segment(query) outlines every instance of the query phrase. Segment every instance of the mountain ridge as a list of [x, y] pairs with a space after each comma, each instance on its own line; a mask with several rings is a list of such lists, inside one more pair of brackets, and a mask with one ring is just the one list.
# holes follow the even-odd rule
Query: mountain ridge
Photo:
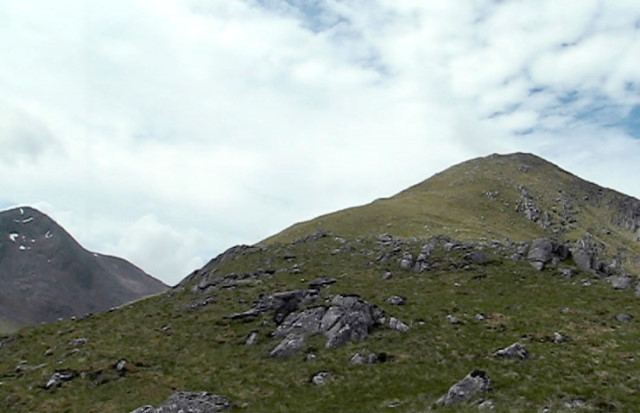
[[47, 215], [31, 207], [23, 206], [0, 212], [0, 297], [0, 315], [6, 324], [19, 326], [43, 322], [50, 322], [60, 318], [66, 318], [104, 310], [147, 295], [165, 290], [166, 286], [137, 267], [121, 258], [91, 252], [85, 249], [63, 228]]

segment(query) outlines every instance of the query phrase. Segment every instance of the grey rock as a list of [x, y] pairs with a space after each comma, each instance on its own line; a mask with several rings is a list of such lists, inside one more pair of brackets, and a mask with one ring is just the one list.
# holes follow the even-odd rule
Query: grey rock
[[318, 386], [320, 386], [325, 385], [330, 378], [333, 374], [332, 372], [328, 371], [321, 371], [317, 373], [316, 373], [312, 376], [310, 382]]
[[326, 307], [314, 307], [316, 308], [311, 308], [289, 314], [282, 323], [278, 327], [273, 334], [273, 336], [278, 338], [286, 336], [295, 331], [301, 334], [316, 334], [321, 332], [321, 323], [324, 316], [327, 311]]
[[477, 321], [482, 321], [486, 319], [485, 315], [481, 313], [477, 313], [476, 315], [475, 313], [474, 319]]
[[276, 293], [271, 295], [262, 295], [253, 303], [253, 307], [249, 310], [242, 313], [231, 314], [226, 318], [239, 319], [251, 317], [255, 317], [263, 313], [273, 311], [275, 323], [279, 324], [291, 313], [295, 311], [300, 307], [304, 307], [314, 303], [320, 300], [321, 296], [318, 290], [314, 289], [303, 289]]
[[630, 322], [632, 321], [634, 317], [628, 314], [624, 313], [619, 313], [615, 317], [617, 321], [627, 323], [625, 322]]
[[485, 400], [478, 404], [478, 410], [495, 410], [496, 408], [495, 403], [491, 400]]
[[326, 347], [331, 348], [339, 347], [349, 341], [360, 341], [365, 339], [374, 326], [382, 324], [384, 319], [384, 312], [378, 307], [367, 302], [359, 297], [354, 295], [348, 296], [337, 295], [332, 299], [331, 306], [325, 314], [321, 322], [321, 328], [323, 335], [327, 338]]
[[270, 353], [270, 357], [275, 358], [282, 359], [286, 359], [291, 357], [303, 347], [305, 341], [305, 337], [303, 334], [295, 333], [291, 333], [284, 338]]
[[545, 264], [551, 261], [554, 247], [553, 241], [548, 238], [540, 238], [533, 241], [529, 250], [527, 258], [531, 265], [536, 269], [541, 270], [544, 268]]
[[561, 276], [565, 278], [574, 278], [577, 274], [577, 272], [573, 269], [565, 268], [561, 268], [558, 270]]
[[77, 372], [70, 370], [61, 370], [55, 372], [50, 378], [47, 382], [44, 387], [46, 389], [50, 389], [54, 387], [60, 387], [62, 383], [68, 381], [72, 380], [78, 376]]
[[127, 369], [127, 361], [123, 359], [120, 359], [114, 366], [115, 370], [119, 373], [117, 374], [123, 375], [126, 373]]
[[530, 355], [527, 349], [520, 343], [516, 342], [509, 346], [498, 350], [493, 353], [493, 357], [502, 357], [507, 358], [524, 360], [528, 359]]
[[414, 264], [413, 259], [413, 255], [409, 253], [405, 253], [403, 257], [400, 262], [400, 268], [406, 270], [411, 270]]
[[325, 287], [326, 287], [337, 282], [336, 278], [330, 277], [322, 277], [314, 280], [310, 282], [309, 287], [312, 289], [319, 289]]
[[557, 332], [554, 332], [554, 336], [552, 340], [553, 343], [558, 344], [566, 342], [568, 339], [566, 336], [561, 333]]
[[214, 413], [230, 409], [231, 405], [229, 399], [226, 397], [206, 392], [179, 392], [170, 396], [163, 404], [156, 408], [149, 405], [141, 407], [130, 413]]
[[248, 336], [245, 342], [246, 347], [247, 346], [251, 346], [255, 344], [256, 344], [258, 337], [258, 332], [256, 331], [252, 331]]
[[446, 318], [447, 321], [452, 324], [462, 324], [462, 321], [456, 317], [452, 315], [447, 315]]
[[389, 356], [385, 353], [369, 353], [368, 355], [365, 353], [355, 353], [350, 360], [350, 364], [355, 365], [370, 364], [374, 364], [386, 362]]
[[83, 346], [87, 344], [87, 339], [82, 337], [71, 341], [68, 344], [69, 347], [79, 347]]
[[403, 297], [395, 295], [388, 297], [385, 301], [387, 304], [392, 305], [404, 305], [406, 301], [407, 300]]
[[394, 317], [390, 317], [389, 322], [389, 327], [390, 329], [402, 332], [408, 332], [411, 328], [406, 324]]
[[488, 391], [490, 384], [490, 380], [488, 374], [482, 370], [474, 370], [460, 381], [452, 386], [445, 395], [440, 398], [436, 403], [446, 407], [455, 405], [466, 402], [479, 393], [485, 393]]
[[385, 272], [382, 276], [383, 281], [384, 280], [388, 280], [392, 278], [393, 276], [393, 274], [389, 271]]
[[629, 276], [623, 275], [621, 276], [616, 276], [610, 277], [610, 281], [612, 285], [615, 289], [624, 290], [631, 288], [632, 284], [632, 278]]

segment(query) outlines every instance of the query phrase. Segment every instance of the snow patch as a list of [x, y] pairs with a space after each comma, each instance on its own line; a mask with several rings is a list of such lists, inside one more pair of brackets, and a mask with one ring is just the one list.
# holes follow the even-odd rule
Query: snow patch
[[21, 250], [25, 250], [28, 248], [23, 245], [20, 245], [19, 248]]
[[97, 253], [93, 253], [94, 258], [95, 257], [98, 257], [98, 254]]
[[27, 218], [23, 220], [22, 221], [23, 224], [28, 223], [33, 221], [35, 219], [32, 217], [28, 217], [30, 218]]
[[45, 238], [48, 239], [52, 238], [53, 236], [53, 234], [49, 231], [47, 231], [45, 235]]
[[23, 215], [24, 215], [24, 211], [23, 208], [20, 208], [20, 214]]
[[19, 235], [19, 234], [14, 232], [9, 234], [9, 238], [12, 242], [16, 242], [16, 240]]

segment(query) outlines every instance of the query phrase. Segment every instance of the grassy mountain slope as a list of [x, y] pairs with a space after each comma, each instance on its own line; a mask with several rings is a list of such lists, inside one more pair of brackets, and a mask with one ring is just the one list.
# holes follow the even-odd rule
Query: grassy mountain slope
[[[598, 243], [607, 244], [612, 255], [621, 250], [629, 251], [627, 257], [640, 256], [638, 232], [639, 201], [614, 191], [583, 180], [545, 160], [530, 154], [519, 153], [508, 155], [495, 155], [471, 160], [450, 168], [390, 198], [379, 199], [370, 204], [340, 211], [297, 224], [261, 242], [289, 242], [320, 229], [343, 235], [356, 236], [386, 233], [401, 237], [428, 237], [436, 235], [446, 235], [464, 240], [484, 238], [507, 239], [521, 241], [546, 236], [575, 241], [589, 234]], [[626, 265], [634, 274], [640, 271], [635, 259], [626, 259]], [[531, 217], [527, 217], [527, 201], [531, 206]]]
[[[465, 181], [465, 163], [394, 197], [357, 209], [322, 217], [322, 228], [332, 232], [294, 241], [295, 236], [315, 233], [319, 221], [301, 224], [257, 246], [233, 248], [194, 273], [171, 291], [82, 319], [26, 328], [0, 341], [0, 411], [33, 412], [128, 412], [145, 404], [157, 405], [177, 390], [208, 391], [230, 397], [236, 412], [310, 411], [317, 412], [427, 412], [448, 388], [474, 369], [483, 369], [491, 376], [492, 388], [478, 399], [492, 399], [498, 411], [541, 411], [547, 407], [557, 411], [630, 411], [640, 404], [640, 397], [638, 300], [632, 289], [615, 290], [603, 276], [576, 267], [572, 257], [538, 272], [526, 260], [514, 261], [509, 255], [521, 245], [494, 241], [498, 236], [527, 240], [546, 234], [562, 237], [580, 236], [582, 231], [601, 232], [600, 239], [632, 240], [633, 227], [627, 215], [620, 213], [618, 194], [608, 191], [591, 205], [598, 188], [548, 168], [550, 175], [539, 182], [551, 182], [559, 176], [574, 185], [571, 190], [583, 195], [581, 201], [571, 198], [572, 210], [579, 210], [578, 221], [544, 227], [510, 206], [497, 212], [489, 207], [517, 201], [522, 192], [505, 181], [514, 178], [511, 164], [500, 173], [478, 160], [469, 163], [478, 167], [473, 180]], [[252, 319], [230, 319], [225, 316], [248, 310], [259, 295], [304, 288], [316, 277], [334, 277], [337, 282], [320, 291], [325, 300], [336, 294], [356, 293], [412, 327], [405, 333], [379, 326], [365, 340], [350, 342], [336, 349], [326, 349], [323, 337], [309, 336], [301, 351], [287, 360], [270, 359], [269, 352], [281, 341], [271, 336], [276, 326], [271, 312]], [[433, 245], [427, 271], [419, 272], [399, 267], [402, 257], [419, 255], [427, 243]], [[493, 351], [518, 341], [532, 353], [530, 359], [522, 361], [492, 357]], [[537, 203], [551, 209], [554, 185], [537, 188], [532, 165], [525, 186], [536, 189]], [[385, 353], [387, 362], [369, 365], [350, 365], [349, 360], [357, 352]], [[60, 370], [72, 370], [79, 376], [47, 391], [44, 386], [53, 373]], [[309, 382], [312, 375], [325, 369], [334, 373], [326, 385], [318, 386]], [[418, 211], [426, 200], [441, 206], [431, 208], [427, 224]], [[385, 300], [393, 294], [406, 297], [406, 305], [390, 305]], [[245, 346], [246, 339], [253, 330], [259, 334], [255, 346]], [[478, 411], [473, 403], [442, 411]], [[114, 366], [121, 359], [127, 360], [126, 372], [118, 372]], [[496, 224], [489, 236], [482, 230], [486, 221]], [[442, 224], [448, 206], [459, 208]], [[494, 181], [477, 182], [478, 174], [495, 177]], [[378, 237], [381, 232], [408, 236], [404, 238]], [[556, 331], [569, 339], [564, 342], [553, 342]], [[447, 174], [461, 179], [448, 187]], [[635, 316], [630, 322], [617, 317], [623, 313]], [[430, 238], [440, 232], [450, 234], [451, 238]], [[501, 219], [512, 216], [515, 230]], [[452, 324], [447, 316], [455, 316], [461, 323]], [[610, 235], [599, 228], [605, 221]], [[461, 204], [462, 199], [484, 205]], [[401, 217], [414, 216], [414, 222]]]

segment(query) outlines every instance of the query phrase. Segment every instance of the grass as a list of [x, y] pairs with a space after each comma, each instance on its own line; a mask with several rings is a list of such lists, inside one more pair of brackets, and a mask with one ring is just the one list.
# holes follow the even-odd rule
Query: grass
[[[176, 390], [209, 391], [231, 397], [235, 411], [311, 411], [316, 412], [425, 411], [458, 380], [477, 367], [488, 371], [493, 385], [488, 397], [503, 411], [537, 411], [546, 406], [562, 410], [566, 401], [579, 398], [599, 410], [626, 410], [640, 403], [640, 374], [637, 365], [638, 322], [618, 323], [614, 316], [621, 311], [633, 314], [638, 302], [630, 291], [614, 291], [608, 284], [585, 272], [572, 279], [559, 278], [553, 269], [538, 272], [525, 263], [498, 258], [487, 265], [448, 269], [461, 258], [438, 249], [436, 255], [442, 262], [441, 269], [420, 274], [401, 270], [394, 259], [382, 264], [375, 259], [384, 252], [374, 238], [329, 237], [299, 245], [277, 244], [224, 261], [215, 268], [217, 274], [253, 272], [262, 267], [278, 270], [275, 275], [260, 278], [259, 282], [213, 292], [214, 302], [195, 311], [185, 307], [208, 296], [191, 292], [189, 286], [85, 319], [22, 329], [0, 348], [0, 410], [22, 412], [127, 412], [145, 404], [158, 404]], [[268, 335], [275, 328], [268, 314], [252, 321], [231, 321], [223, 316], [248, 309], [259, 294], [304, 287], [313, 277], [334, 276], [339, 282], [322, 291], [324, 296], [355, 292], [413, 327], [407, 334], [383, 329], [375, 330], [366, 341], [350, 343], [335, 350], [325, 350], [322, 337], [309, 338], [303, 353], [288, 360], [271, 360], [267, 354], [278, 343]], [[520, 340], [533, 354], [529, 361], [517, 362], [492, 358], [493, 350]], [[384, 364], [353, 366], [347, 360], [357, 351], [387, 352], [392, 360]], [[40, 388], [56, 369], [75, 369], [82, 376], [50, 391]], [[334, 378], [322, 388], [308, 383], [311, 375], [321, 370], [332, 370]], [[405, 306], [385, 305], [385, 299], [394, 293], [408, 298]], [[127, 359], [128, 373], [121, 378], [112, 367], [121, 358]], [[568, 343], [554, 344], [547, 339], [559, 330], [571, 338]], [[404, 249], [417, 255], [423, 240], [406, 241]], [[243, 346], [246, 336], [256, 329], [260, 335], [254, 347]], [[74, 349], [66, 344], [80, 336], [88, 339], [87, 345]], [[464, 322], [453, 326], [445, 318], [452, 313]], [[315, 361], [304, 362], [306, 352], [316, 352]], [[395, 273], [391, 280], [380, 279], [386, 269]], [[488, 319], [477, 322], [473, 316], [482, 311]], [[300, 264], [301, 274], [289, 272], [294, 263]], [[285, 252], [294, 252], [296, 260], [284, 260]], [[582, 280], [589, 279], [594, 285], [584, 288]], [[345, 252], [331, 253], [342, 246]], [[27, 366], [17, 373], [16, 365]]]

